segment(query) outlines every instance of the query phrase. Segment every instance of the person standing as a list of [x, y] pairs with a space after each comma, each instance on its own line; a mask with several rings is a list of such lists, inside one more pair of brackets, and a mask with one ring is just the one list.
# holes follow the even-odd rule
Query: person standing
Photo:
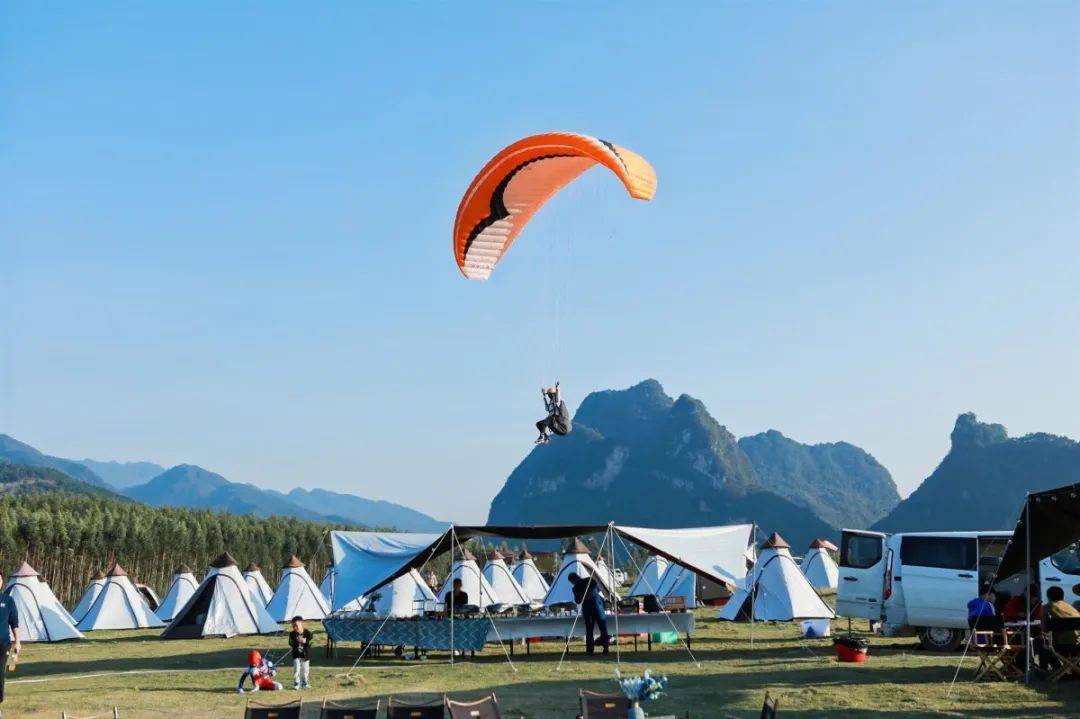
[[[5, 682], [9, 655], [18, 655], [21, 649], [18, 612], [14, 602], [9, 595], [0, 593], [0, 705], [3, 703]], [[2, 718], [2, 706], [0, 706], [0, 716]], [[0, 583], [2, 583], [2, 576], [0, 576]]]
[[304, 627], [302, 616], [296, 616], [291, 621], [291, 630], [288, 636], [288, 642], [291, 649], [291, 656], [293, 661], [294, 675], [294, 690], [309, 688], [310, 652], [310, 646], [313, 636], [312, 632]]
[[592, 655], [595, 650], [594, 629], [599, 628], [600, 632], [599, 638], [604, 654], [608, 654], [610, 638], [607, 630], [605, 609], [603, 598], [600, 592], [598, 581], [593, 577], [581, 577], [575, 573], [569, 573], [568, 578], [572, 585], [572, 589], [575, 600], [580, 606], [585, 626], [586, 653]]

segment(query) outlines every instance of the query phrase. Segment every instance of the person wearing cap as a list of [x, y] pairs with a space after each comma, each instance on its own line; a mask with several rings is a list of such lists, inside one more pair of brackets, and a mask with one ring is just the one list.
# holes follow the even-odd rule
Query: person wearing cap
[[[18, 611], [13, 599], [5, 593], [0, 593], [0, 706], [4, 698], [5, 680], [9, 655], [18, 655], [21, 649]], [[4, 580], [0, 575], [0, 584]], [[0, 717], [2, 717], [2, 708], [0, 708]]]
[[567, 407], [561, 396], [560, 386], [557, 381], [555, 386], [540, 390], [547, 412], [547, 416], [535, 424], [540, 434], [535, 444], [544, 444], [550, 441], [551, 433], [562, 437], [570, 432], [572, 428], [571, 418]]

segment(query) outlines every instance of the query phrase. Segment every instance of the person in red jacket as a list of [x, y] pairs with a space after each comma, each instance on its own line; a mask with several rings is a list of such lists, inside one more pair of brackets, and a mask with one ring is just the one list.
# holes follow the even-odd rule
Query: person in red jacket
[[1043, 611], [1037, 585], [1028, 588], [1028, 594], [1022, 591], [1008, 600], [1002, 610], [1002, 617], [1005, 622], [1021, 622], [1027, 610], [1027, 595], [1031, 595], [1031, 620], [1041, 620]]
[[245, 681], [250, 677], [253, 687], [252, 692], [263, 691], [276, 691], [282, 689], [282, 685], [274, 680], [276, 669], [272, 662], [262, 656], [260, 652], [253, 650], [248, 655], [248, 667], [241, 675], [238, 686], [238, 692], [243, 693]]

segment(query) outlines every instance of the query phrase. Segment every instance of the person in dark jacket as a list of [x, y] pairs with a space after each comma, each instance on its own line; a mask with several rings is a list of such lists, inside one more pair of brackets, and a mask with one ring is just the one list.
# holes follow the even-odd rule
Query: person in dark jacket
[[[14, 601], [9, 595], [0, 592], [0, 705], [4, 698], [5, 679], [9, 655], [18, 655], [21, 648], [18, 611]], [[0, 709], [0, 717], [2, 717], [2, 709]]]
[[566, 436], [572, 429], [572, 423], [568, 409], [561, 397], [560, 385], [557, 381], [555, 386], [540, 391], [547, 411], [547, 416], [535, 424], [540, 434], [535, 444], [544, 444], [550, 441], [551, 434]]
[[288, 642], [290, 647], [294, 670], [294, 690], [309, 688], [310, 654], [310, 647], [313, 636], [312, 632], [304, 627], [303, 620], [301, 616], [295, 616], [291, 621], [291, 630], [288, 636]]
[[610, 637], [607, 630], [604, 602], [600, 591], [599, 584], [593, 577], [581, 577], [575, 573], [571, 573], [567, 576], [571, 583], [575, 602], [580, 605], [585, 628], [586, 654], [593, 654], [595, 650], [594, 629], [598, 627], [600, 631], [600, 641], [604, 655], [609, 652]]

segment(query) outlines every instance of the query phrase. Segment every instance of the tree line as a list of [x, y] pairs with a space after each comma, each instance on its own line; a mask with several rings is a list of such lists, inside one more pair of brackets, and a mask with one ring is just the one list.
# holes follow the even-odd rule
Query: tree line
[[200, 579], [211, 561], [225, 551], [230, 552], [242, 569], [252, 560], [259, 565], [270, 584], [275, 585], [285, 558], [294, 553], [306, 563], [308, 572], [318, 584], [330, 563], [329, 530], [359, 528], [281, 517], [261, 518], [194, 509], [153, 507], [129, 501], [56, 492], [34, 492], [22, 494], [4, 494], [0, 506], [0, 570], [6, 579], [24, 559], [42, 575], [62, 602], [69, 606], [78, 600], [95, 570], [107, 571], [117, 561], [136, 582], [147, 584], [162, 596], [178, 564], [188, 564]]

